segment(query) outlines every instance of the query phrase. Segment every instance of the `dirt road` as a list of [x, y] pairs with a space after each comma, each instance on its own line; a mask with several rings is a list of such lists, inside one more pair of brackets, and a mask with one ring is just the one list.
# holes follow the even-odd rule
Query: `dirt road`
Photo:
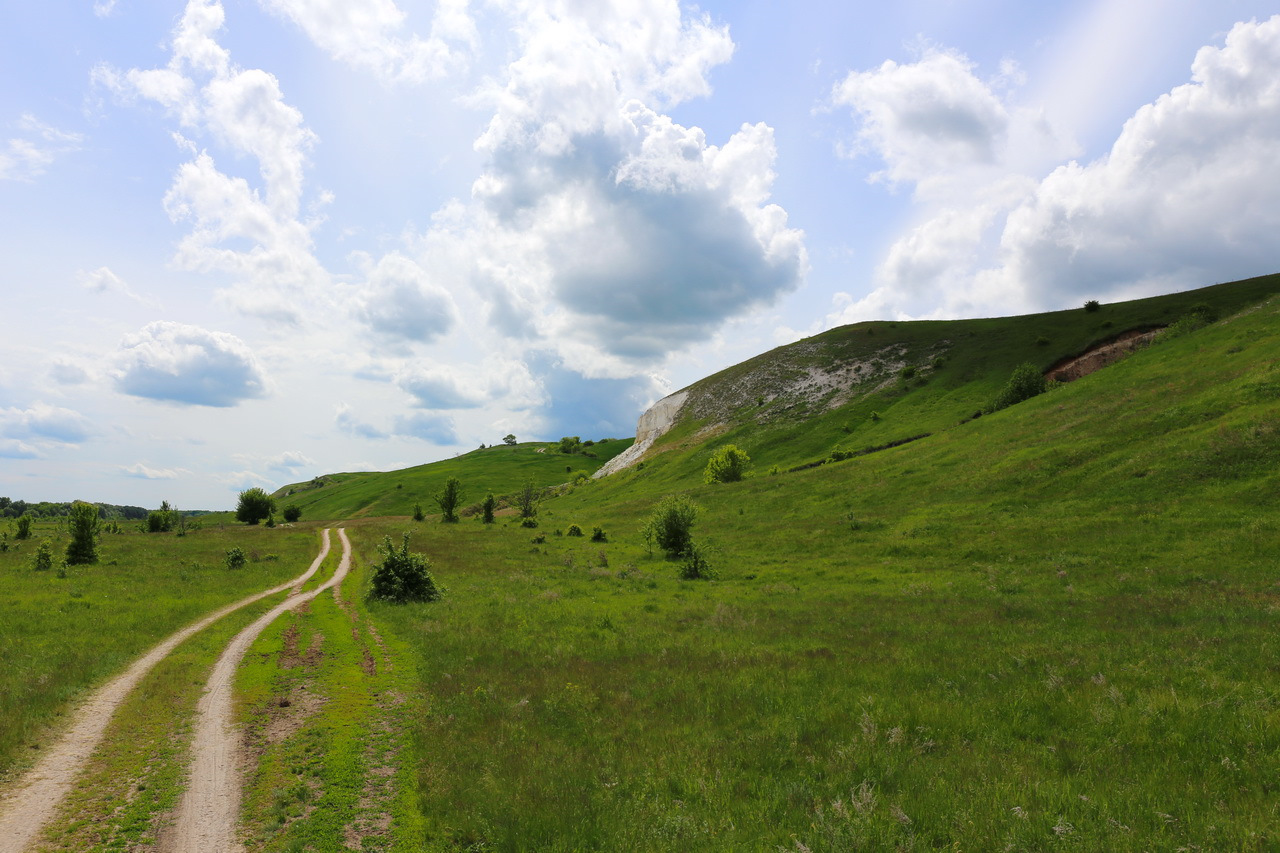
[[[0, 803], [0, 853], [21, 853], [30, 846], [53, 815], [101, 739], [109, 721], [120, 704], [150, 670], [183, 641], [226, 615], [263, 598], [291, 588], [296, 592], [320, 567], [330, 550], [329, 530], [323, 530], [323, 547], [308, 570], [296, 579], [253, 595], [220, 609], [172, 635], [154, 647], [121, 674], [97, 690], [74, 714], [69, 728]], [[345, 535], [340, 531], [344, 546], [344, 567], [348, 561], [349, 547]]]
[[337, 531], [343, 547], [341, 563], [331, 579], [316, 589], [304, 594], [295, 593], [240, 632], [230, 643], [219, 658], [207, 683], [205, 693], [198, 704], [188, 788], [178, 808], [176, 830], [160, 845], [166, 853], [204, 853], [208, 851], [243, 851], [236, 836], [242, 781], [239, 768], [240, 733], [233, 725], [232, 701], [234, 674], [246, 651], [263, 630], [281, 614], [310, 600], [331, 587], [336, 591], [350, 568], [351, 546], [344, 529]]

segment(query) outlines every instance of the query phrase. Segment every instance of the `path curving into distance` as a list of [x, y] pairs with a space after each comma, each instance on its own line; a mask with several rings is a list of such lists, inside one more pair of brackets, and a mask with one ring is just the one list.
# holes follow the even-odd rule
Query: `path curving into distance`
[[200, 853], [244, 850], [236, 836], [242, 782], [239, 759], [240, 733], [234, 726], [232, 703], [235, 671], [250, 646], [267, 626], [283, 613], [311, 600], [332, 586], [335, 593], [350, 568], [351, 545], [342, 527], [337, 532], [344, 548], [340, 565], [328, 582], [302, 595], [296, 592], [237, 634], [220, 656], [214, 667], [197, 708], [188, 786], [178, 807], [176, 827], [170, 843], [162, 845], [166, 853]]
[[[307, 571], [295, 579], [223, 607], [165, 639], [141, 657], [124, 672], [101, 687], [73, 714], [70, 726], [0, 803], [0, 853], [21, 853], [34, 842], [68, 792], [99, 742], [116, 709], [149, 671], [185, 640], [228, 614], [268, 596], [292, 589], [290, 601], [320, 567], [330, 550], [329, 530], [324, 529], [322, 549]], [[350, 548], [341, 530], [344, 546], [344, 565]]]

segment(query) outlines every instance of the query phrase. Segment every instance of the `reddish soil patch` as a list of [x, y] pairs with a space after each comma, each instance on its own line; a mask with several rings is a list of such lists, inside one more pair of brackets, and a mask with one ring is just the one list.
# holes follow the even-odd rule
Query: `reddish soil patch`
[[1061, 382], [1070, 382], [1096, 371], [1115, 362], [1150, 343], [1164, 327], [1130, 329], [1089, 349], [1082, 354], [1061, 360], [1045, 371], [1045, 378]]

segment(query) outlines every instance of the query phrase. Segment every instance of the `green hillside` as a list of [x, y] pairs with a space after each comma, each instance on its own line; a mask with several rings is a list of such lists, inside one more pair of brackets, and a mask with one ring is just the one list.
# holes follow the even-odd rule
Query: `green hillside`
[[[1225, 319], [1150, 346], [1108, 368], [997, 413], [961, 423], [1029, 353], [1060, 354], [1035, 339], [1076, 322], [1072, 312], [988, 323], [984, 346], [960, 350], [925, 384], [878, 392], [883, 420], [840, 431], [860, 402], [807, 423], [737, 421], [710, 443], [694, 437], [711, 419], [681, 422], [645, 464], [543, 501], [538, 531], [505, 524], [432, 525], [413, 545], [429, 555], [449, 593], [439, 604], [370, 607], [387, 639], [408, 650], [422, 686], [413, 715], [418, 821], [407, 842], [425, 849], [845, 850], [850, 849], [1272, 849], [1279, 841], [1274, 783], [1280, 776], [1280, 681], [1276, 568], [1280, 560], [1280, 298], [1226, 317], [1277, 282], [1231, 287], [1146, 302], [1171, 321], [1210, 299]], [[661, 497], [678, 491], [703, 507], [694, 530], [719, 578], [681, 581], [680, 563], [645, 548], [641, 524]], [[922, 429], [932, 436], [871, 455], [772, 476], [762, 466], [813, 459], [852, 435], [871, 443]], [[742, 483], [707, 485], [700, 479], [710, 446], [731, 437], [764, 462]], [[405, 523], [368, 518], [353, 525], [366, 561], [382, 533], [398, 535]], [[1080, 320], [1124, 326], [1154, 322], [1134, 305], [1106, 307]], [[1081, 327], [1060, 351], [1084, 348], [1103, 332]], [[606, 532], [605, 544], [564, 535], [572, 524]], [[960, 339], [958, 323], [925, 340]]]
[[304, 519], [323, 520], [381, 516], [410, 516], [417, 502], [428, 515], [438, 511], [433, 499], [451, 476], [463, 481], [465, 504], [476, 504], [492, 491], [497, 497], [513, 493], [529, 479], [541, 488], [569, 482], [582, 473], [589, 475], [632, 444], [631, 440], [606, 438], [583, 445], [577, 453], [560, 454], [557, 443], [525, 443], [496, 445], [463, 454], [452, 459], [390, 472], [337, 473], [282, 487], [274, 495], [279, 509], [298, 505]]

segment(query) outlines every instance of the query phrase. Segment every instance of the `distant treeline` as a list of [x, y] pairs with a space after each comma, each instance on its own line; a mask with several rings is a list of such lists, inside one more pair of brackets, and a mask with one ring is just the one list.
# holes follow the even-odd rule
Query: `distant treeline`
[[[21, 500], [12, 500], [7, 497], [0, 497], [0, 518], [16, 518], [26, 514], [39, 518], [65, 517], [69, 515], [72, 504], [68, 502], [45, 502], [31, 503]], [[136, 506], [123, 506], [98, 503], [99, 518], [106, 519], [142, 520], [147, 517], [148, 509]]]

